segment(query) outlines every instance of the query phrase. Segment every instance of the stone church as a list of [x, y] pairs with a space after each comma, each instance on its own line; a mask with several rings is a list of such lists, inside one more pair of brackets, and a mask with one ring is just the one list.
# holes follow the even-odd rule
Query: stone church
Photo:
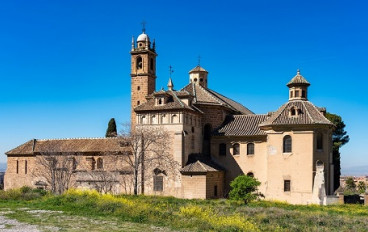
[[[131, 127], [163, 127], [170, 135], [172, 148], [170, 152], [177, 165], [175, 178], [171, 178], [162, 170], [146, 180], [145, 194], [174, 196], [181, 198], [197, 198], [201, 199], [226, 197], [230, 189], [230, 182], [239, 175], [243, 174], [255, 177], [262, 183], [259, 189], [266, 199], [285, 201], [296, 204], [306, 204], [321, 201], [321, 191], [324, 196], [333, 194], [332, 133], [334, 126], [325, 116], [326, 109], [314, 106], [308, 99], [308, 89], [310, 84], [298, 71], [287, 84], [288, 89], [284, 97], [289, 99], [274, 112], [263, 114], [255, 114], [245, 106], [209, 88], [209, 72], [199, 65], [189, 71], [188, 85], [176, 90], [170, 77], [166, 89], [156, 90], [156, 53], [155, 42], [151, 43], [149, 36], [144, 32], [131, 42]], [[75, 139], [31, 140], [6, 153], [8, 160], [8, 167], [5, 177], [5, 189], [28, 185], [35, 187], [42, 185], [47, 187], [47, 183], [32, 175], [32, 169], [36, 168], [35, 157], [46, 151], [52, 145], [53, 149], [61, 153], [82, 153], [83, 170], [96, 171], [104, 165], [109, 165], [108, 157], [102, 154], [112, 151], [123, 154], [125, 148], [120, 146], [116, 138]], [[120, 186], [124, 176], [131, 174], [123, 164], [112, 163], [117, 173], [115, 192], [128, 192]], [[77, 187], [90, 187], [94, 177], [80, 177], [76, 177]], [[154, 170], [160, 167], [149, 167]]]

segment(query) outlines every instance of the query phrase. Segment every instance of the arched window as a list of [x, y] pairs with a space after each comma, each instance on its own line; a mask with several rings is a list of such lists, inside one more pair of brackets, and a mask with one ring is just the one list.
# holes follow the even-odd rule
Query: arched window
[[103, 169], [103, 159], [102, 158], [98, 158], [97, 161], [97, 169]]
[[221, 143], [220, 145], [219, 143], [219, 155], [222, 156], [226, 156], [226, 144], [225, 143]]
[[240, 147], [239, 143], [235, 143], [233, 146], [233, 155], [239, 155], [240, 153]]
[[163, 124], [167, 124], [168, 122], [168, 118], [164, 113], [161, 117], [161, 123]]
[[284, 135], [283, 142], [283, 152], [286, 153], [291, 153], [292, 151], [292, 139], [290, 135], [286, 135], [285, 137]]
[[162, 175], [166, 175], [166, 172], [157, 168], [155, 168], [154, 171], [153, 181], [153, 185], [154, 191], [158, 191], [162, 192], [163, 190], [163, 178], [164, 176]]
[[147, 120], [145, 116], [142, 116], [141, 119], [141, 124], [147, 124]]
[[248, 143], [247, 146], [247, 155], [254, 155], [254, 143]]
[[152, 116], [151, 117], [151, 124], [157, 124], [158, 123], [157, 120], [156, 116], [154, 115]]
[[323, 150], [323, 134], [319, 132], [318, 132], [316, 136], [316, 141], [317, 139], [316, 143], [317, 147], [316, 146], [317, 150]]
[[136, 68], [137, 70], [142, 69], [143, 65], [143, 62], [142, 57], [138, 56], [136, 60]]
[[173, 115], [172, 118], [172, 123], [179, 123], [179, 120], [177, 115]]
[[254, 173], [253, 172], [249, 172], [248, 171], [247, 176], [252, 177], [254, 177]]
[[290, 114], [291, 116], [295, 116], [296, 115], [296, 111], [294, 107], [290, 109]]

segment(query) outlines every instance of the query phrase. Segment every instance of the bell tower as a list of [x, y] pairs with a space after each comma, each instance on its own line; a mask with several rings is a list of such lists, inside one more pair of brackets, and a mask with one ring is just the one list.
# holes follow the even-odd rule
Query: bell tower
[[136, 124], [136, 116], [134, 108], [146, 101], [146, 96], [147, 96], [155, 91], [156, 67], [156, 57], [157, 55], [155, 51], [155, 41], [151, 44], [149, 37], [145, 32], [145, 28], [143, 26], [142, 34], [140, 34], [135, 43], [134, 36], [132, 39], [131, 50], [130, 55], [131, 53], [131, 125], [133, 130]]
[[296, 76], [295, 75], [287, 85], [289, 88], [289, 101], [296, 100], [308, 100], [307, 95], [308, 97], [308, 93], [307, 91], [310, 84], [300, 73], [300, 71], [298, 68]]

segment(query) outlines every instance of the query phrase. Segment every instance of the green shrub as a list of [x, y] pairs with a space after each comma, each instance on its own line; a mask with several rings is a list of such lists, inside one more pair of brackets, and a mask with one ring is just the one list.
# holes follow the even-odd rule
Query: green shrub
[[28, 186], [24, 186], [18, 189], [11, 189], [4, 191], [5, 190], [0, 190], [0, 199], [5, 200], [25, 200], [27, 201], [37, 199], [42, 197], [46, 195], [47, 193], [47, 191], [38, 189], [32, 189], [32, 188]]
[[232, 188], [229, 194], [230, 199], [235, 200], [242, 200], [246, 204], [254, 200], [259, 199], [259, 197], [263, 196], [263, 195], [257, 192], [258, 188], [259, 187], [261, 183], [256, 179], [252, 177], [244, 175], [241, 175], [236, 178], [230, 183], [231, 188]]

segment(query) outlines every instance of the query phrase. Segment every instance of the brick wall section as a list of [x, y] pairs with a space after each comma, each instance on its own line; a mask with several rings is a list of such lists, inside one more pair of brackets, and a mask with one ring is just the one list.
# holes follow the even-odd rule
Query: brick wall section
[[[224, 193], [223, 191], [224, 185], [223, 187], [224, 181], [224, 173], [222, 172], [210, 172], [205, 176], [207, 177], [206, 182], [206, 198], [220, 198], [224, 197]], [[215, 186], [217, 186], [217, 195], [215, 195]]]
[[[34, 178], [32, 175], [34, 167], [35, 156], [24, 156], [22, 157], [8, 157], [7, 162], [7, 170], [4, 177], [4, 189], [6, 190], [14, 188], [19, 188], [23, 186], [29, 186], [33, 187], [34, 182]], [[27, 161], [27, 174], [26, 172], [25, 161]], [[18, 174], [17, 171], [17, 160], [18, 162]]]
[[230, 113], [223, 108], [223, 107], [210, 106], [206, 106], [200, 105], [202, 106], [197, 107], [204, 112], [202, 120], [202, 126], [206, 125], [207, 124], [211, 124], [212, 128], [213, 129], [219, 127], [224, 121], [227, 114], [229, 114]]
[[[146, 102], [146, 96], [154, 92], [155, 90], [155, 77], [149, 76], [133, 76], [135, 77], [131, 77], [131, 118], [132, 128], [134, 128], [136, 121], [136, 115], [134, 111], [134, 107], [138, 106], [138, 100], [140, 104]], [[138, 89], [139, 86], [139, 91]]]
[[192, 199], [206, 199], [206, 175], [202, 174], [204, 175], [182, 175], [182, 192], [183, 198]]

